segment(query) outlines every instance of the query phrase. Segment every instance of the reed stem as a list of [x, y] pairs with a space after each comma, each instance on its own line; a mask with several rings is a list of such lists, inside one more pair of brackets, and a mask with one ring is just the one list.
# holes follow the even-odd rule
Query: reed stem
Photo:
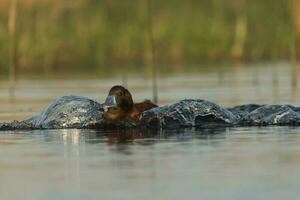
[[151, 57], [150, 61], [152, 66], [152, 81], [153, 99], [154, 103], [157, 103], [158, 101], [158, 96], [157, 77], [157, 71], [158, 73], [157, 67], [155, 49], [154, 38], [152, 24], [152, 0], [147, 0], [147, 10], [148, 8], [147, 16], [148, 34], [149, 34], [151, 53]]
[[8, 23], [9, 39], [9, 95], [11, 100], [13, 100], [15, 97], [15, 90], [16, 70], [16, 30], [17, 10], [17, 0], [11, 0], [10, 6], [9, 9]]

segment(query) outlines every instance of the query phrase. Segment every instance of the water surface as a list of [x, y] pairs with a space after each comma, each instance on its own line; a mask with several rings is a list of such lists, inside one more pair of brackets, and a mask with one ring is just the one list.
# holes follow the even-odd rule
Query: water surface
[[299, 172], [300, 162], [300, 128], [270, 127], [268, 128], [231, 128], [215, 130], [187, 130], [163, 131], [142, 133], [136, 130], [106, 132], [87, 130], [33, 131], [27, 132], [21, 131], [0, 133], [0, 179], [0, 193], [1, 199], [120, 199], [171, 199], [265, 199], [296, 199], [300, 194], [299, 190], [300, 178]]
[[[56, 130], [12, 131], [0, 132], [0, 199], [44, 199], [48, 200], [57, 199], [114, 199], [133, 200], [162, 199], [166, 200], [199, 199], [250, 199], [279, 199], [297, 199], [299, 195], [300, 176], [298, 172], [300, 167], [300, 128], [292, 127], [248, 127], [242, 128], [207, 129], [157, 130], [142, 131], [138, 130], [117, 130], [111, 131], [89, 130]], [[293, 69], [285, 64], [279, 64], [275, 66], [233, 67], [223, 71], [202, 71], [159, 76], [159, 105], [175, 102], [184, 98], [202, 98], [216, 102], [225, 107], [246, 103], [289, 103], [299, 106], [300, 94], [293, 82]], [[12, 101], [8, 94], [8, 81], [2, 81], [0, 85], [0, 121], [8, 121], [14, 119], [24, 119], [38, 113], [52, 101], [61, 96], [69, 94], [77, 94], [86, 96], [102, 102], [112, 84], [121, 84], [121, 79], [117, 77], [102, 80], [95, 79], [45, 80], [18, 80], [15, 87], [15, 97]], [[127, 83], [137, 101], [152, 97], [150, 79], [132, 75]]]

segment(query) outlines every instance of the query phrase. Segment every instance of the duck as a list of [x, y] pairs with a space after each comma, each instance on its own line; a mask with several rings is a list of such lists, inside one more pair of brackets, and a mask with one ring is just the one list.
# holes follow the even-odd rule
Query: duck
[[103, 105], [104, 115], [103, 113], [103, 118], [105, 122], [112, 123], [118, 122], [127, 119], [133, 120], [138, 122], [140, 119], [143, 112], [149, 110], [158, 106], [149, 100], [146, 100], [142, 102], [138, 103], [134, 103], [133, 100], [132, 96], [128, 89], [120, 85], [116, 85], [111, 88], [105, 101]]

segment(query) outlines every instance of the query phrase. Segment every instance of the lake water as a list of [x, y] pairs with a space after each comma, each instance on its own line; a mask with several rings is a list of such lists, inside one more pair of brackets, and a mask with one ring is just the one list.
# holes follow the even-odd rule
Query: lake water
[[[0, 199], [122, 199], [126, 200], [157, 199], [177, 200], [186, 199], [285, 199], [297, 199], [299, 195], [300, 176], [298, 172], [300, 167], [300, 127], [246, 127], [244, 128], [164, 130], [143, 132], [136, 130], [124, 130], [105, 132], [98, 130], [58, 130], [10, 131], [0, 132]], [[289, 103], [299, 106], [300, 94], [297, 84], [293, 84], [293, 79], [299, 73], [287, 64], [282, 63], [274, 65], [267, 64], [243, 67], [230, 67], [223, 71], [207, 70], [197, 70], [179, 74], [161, 75], [159, 81], [159, 92], [160, 106], [186, 98], [202, 98], [216, 102], [225, 107], [246, 103]], [[121, 84], [121, 79], [116, 77], [99, 80], [95, 79], [43, 80], [20, 80], [16, 82], [14, 100], [10, 99], [8, 92], [8, 81], [0, 81], [0, 120], [24, 119], [38, 113], [52, 101], [61, 96], [69, 94], [83, 95], [102, 102], [112, 84]], [[151, 97], [151, 79], [131, 74], [127, 83], [136, 101]]]

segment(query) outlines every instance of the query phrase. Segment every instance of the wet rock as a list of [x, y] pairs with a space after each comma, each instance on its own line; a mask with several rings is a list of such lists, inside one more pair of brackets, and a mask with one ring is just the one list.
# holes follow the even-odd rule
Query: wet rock
[[7, 123], [0, 123], [0, 131], [11, 130], [31, 130], [32, 128], [32, 124], [26, 120], [27, 121], [15, 121]]
[[287, 105], [265, 105], [250, 104], [246, 105], [242, 105], [227, 109], [234, 114], [237, 119], [237, 124], [240, 126], [255, 126], [278, 125], [300, 125], [300, 108], [295, 106]]
[[252, 125], [252, 120], [250, 118], [250, 113], [255, 110], [265, 105], [251, 104], [245, 104], [247, 105], [242, 105], [236, 106], [232, 108], [228, 108], [229, 111], [233, 114], [234, 114], [237, 120], [237, 124], [240, 126], [248, 126]]
[[293, 110], [292, 107], [285, 105], [266, 105], [256, 109], [250, 113], [249, 112], [249, 117], [251, 121], [252, 125], [300, 125], [300, 114], [294, 111], [299, 110], [297, 109]]
[[159, 126], [165, 128], [192, 127], [191, 126], [201, 127], [220, 126], [231, 126], [236, 124], [236, 117], [229, 111], [225, 109], [214, 103], [204, 100], [193, 100], [189, 99], [187, 100], [183, 100], [177, 103], [171, 105], [167, 105], [162, 107], [154, 108], [150, 110], [143, 113], [141, 123], [145, 126]]
[[182, 128], [186, 127], [211, 128], [230, 126], [252, 126], [275, 125], [295, 125], [300, 126], [300, 108], [289, 105], [262, 105], [252, 104], [237, 106], [229, 109], [225, 109], [214, 103], [204, 100], [182, 100], [177, 103], [160, 107], [154, 108], [143, 113], [140, 122], [128, 119], [117, 123], [108, 124], [103, 122], [103, 110], [101, 104], [85, 97], [71, 95], [62, 97], [51, 104], [42, 113], [24, 121], [15, 121], [8, 123], [0, 123], [0, 130], [13, 130], [36, 129], [55, 129], [74, 128], [111, 129], [134, 128], [136, 127], [141, 128]]
[[0, 130], [30, 129], [52, 129], [75, 128], [85, 128], [96, 127], [102, 119], [103, 112], [100, 104], [92, 100], [85, 97], [71, 95], [69, 96], [65, 96], [60, 98], [48, 106], [42, 113], [24, 121], [16, 121], [9, 123], [0, 124]]

